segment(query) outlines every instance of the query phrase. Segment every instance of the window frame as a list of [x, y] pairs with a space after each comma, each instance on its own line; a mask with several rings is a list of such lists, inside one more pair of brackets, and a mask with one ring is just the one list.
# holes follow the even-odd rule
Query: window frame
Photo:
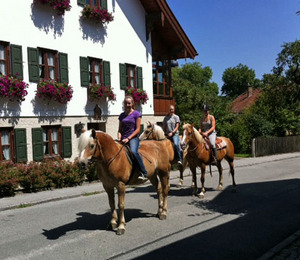
[[[46, 145], [48, 145], [48, 152], [47, 154], [45, 149], [45, 152], [43, 149], [43, 157], [46, 158], [52, 158], [59, 157], [63, 158], [62, 153], [62, 126], [60, 125], [49, 125], [45, 126], [41, 126], [41, 127], [43, 131], [43, 135], [45, 130], [47, 131], [48, 139], [49, 140], [44, 140], [44, 135], [43, 138], [43, 147]], [[57, 141], [54, 141], [52, 135], [52, 131], [53, 129], [57, 129]], [[53, 144], [56, 143], [58, 144], [58, 153], [56, 154], [54, 153], [53, 148]]]
[[91, 6], [98, 7], [102, 8], [101, 3], [102, 5], [102, 1], [100, 0], [86, 0], [85, 2], [86, 4]]
[[[0, 162], [3, 161], [13, 161], [14, 163], [15, 159], [14, 142], [14, 131], [13, 127], [1, 127], [0, 130]], [[9, 131], [9, 145], [2, 145], [2, 131]], [[10, 148], [10, 159], [8, 160], [4, 160], [3, 151], [3, 147], [5, 146], [9, 146]]]
[[[4, 75], [10, 75], [11, 71], [10, 66], [10, 58], [11, 60], [10, 53], [10, 44], [9, 42], [1, 41], [0, 42], [0, 46], [1, 44], [4, 48], [5, 55], [5, 59], [1, 59], [0, 61], [4, 62], [5, 66], [5, 70], [6, 70]], [[2, 74], [1, 71], [0, 74]]]
[[[132, 64], [125, 63], [126, 69], [126, 78], [127, 86], [135, 87], [137, 87], [137, 66]], [[131, 78], [130, 73], [132, 69], [133, 73], [133, 75]], [[133, 84], [135, 85], [132, 86], [131, 84], [131, 80], [133, 80]]]
[[[38, 61], [39, 75], [39, 79], [41, 80], [54, 80], [58, 82], [59, 81], [58, 76], [59, 75], [58, 70], [58, 51], [54, 50], [47, 49], [43, 48], [38, 48]], [[48, 64], [48, 58], [50, 53], [52, 53], [54, 57], [54, 64], [53, 66]], [[50, 77], [50, 68], [54, 68], [54, 78], [52, 79]], [[40, 55], [42, 55], [44, 62], [45, 63], [40, 63]], [[44, 67], [44, 77], [42, 77], [42, 69], [40, 69]]]
[[[152, 66], [153, 74], [153, 91], [154, 97], [166, 97], [170, 98], [171, 96], [171, 78], [170, 80], [171, 71], [170, 67], [166, 61], [154, 61]], [[162, 81], [160, 81], [160, 74], [162, 74]], [[162, 87], [162, 92], [161, 90]]]
[[[104, 85], [104, 75], [103, 64], [103, 60], [101, 59], [96, 58], [92, 57], [88, 57], [89, 67], [89, 85]], [[99, 72], [96, 72], [95, 69], [95, 63], [98, 62], [99, 62]], [[96, 75], [99, 75], [99, 83], [96, 82]]]

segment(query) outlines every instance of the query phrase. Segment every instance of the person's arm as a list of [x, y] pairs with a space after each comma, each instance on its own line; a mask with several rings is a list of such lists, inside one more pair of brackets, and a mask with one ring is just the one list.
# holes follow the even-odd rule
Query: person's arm
[[200, 119], [200, 124], [199, 133], [202, 134], [202, 119]]
[[174, 134], [178, 131], [180, 124], [180, 122], [177, 122], [175, 127], [173, 131], [172, 130], [172, 135], [176, 135]]

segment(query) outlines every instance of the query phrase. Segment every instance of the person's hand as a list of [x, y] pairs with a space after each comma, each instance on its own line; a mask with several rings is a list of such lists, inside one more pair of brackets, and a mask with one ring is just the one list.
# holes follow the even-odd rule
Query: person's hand
[[203, 132], [202, 134], [205, 138], [206, 137], [208, 136], [207, 132]]
[[130, 141], [128, 138], [126, 138], [122, 140], [122, 143], [126, 144], [127, 143]]
[[173, 132], [172, 132], [167, 135], [170, 137], [172, 137], [173, 136]]

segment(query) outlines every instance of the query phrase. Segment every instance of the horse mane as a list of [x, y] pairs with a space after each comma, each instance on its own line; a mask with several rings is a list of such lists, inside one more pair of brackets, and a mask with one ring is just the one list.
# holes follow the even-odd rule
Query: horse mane
[[[204, 142], [204, 140], [202, 136], [197, 130], [194, 126], [193, 128], [193, 132], [194, 130], [195, 137], [197, 141], [197, 142], [202, 143]], [[187, 123], [183, 125], [183, 128], [184, 130], [188, 128], [191, 128], [192, 126], [193, 125]]]
[[[79, 153], [84, 150], [86, 146], [87, 146], [89, 142], [92, 137], [91, 134], [92, 136], [92, 130], [88, 130], [81, 133], [81, 134], [78, 141], [78, 149]], [[105, 134], [105, 133], [99, 130], [95, 131], [98, 132], [100, 132]]]
[[160, 140], [165, 139], [165, 135], [163, 130], [160, 126], [155, 124], [153, 128], [153, 132], [156, 134], [157, 138], [157, 140]]

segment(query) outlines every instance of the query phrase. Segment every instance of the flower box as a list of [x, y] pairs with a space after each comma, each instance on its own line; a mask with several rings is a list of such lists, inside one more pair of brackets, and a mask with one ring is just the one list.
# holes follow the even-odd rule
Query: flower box
[[93, 101], [101, 99], [108, 99], [108, 101], [114, 101], [116, 100], [116, 96], [113, 91], [111, 87], [112, 86], [105, 86], [101, 84], [97, 84], [99, 85], [94, 85], [90, 86], [88, 92], [88, 96], [89, 100]]
[[85, 5], [82, 11], [82, 18], [94, 21], [98, 23], [102, 23], [102, 24], [111, 22], [114, 19], [111, 13], [110, 13], [106, 10], [96, 6], [94, 7], [89, 5]]
[[62, 104], [65, 104], [71, 100], [73, 95], [73, 90], [71, 86], [67, 83], [57, 83], [56, 81], [52, 80], [43, 80], [38, 83], [36, 93], [36, 97], [44, 100], [49, 102], [52, 100]]
[[34, 5], [38, 1], [43, 4], [47, 4], [51, 6], [57, 13], [59, 15], [64, 15], [65, 11], [70, 11], [71, 7], [70, 2], [70, 0], [34, 0], [33, 3]]
[[23, 80], [16, 77], [8, 76], [4, 75], [0, 75], [0, 97], [8, 98], [11, 101], [16, 101], [21, 102], [25, 100], [25, 98], [24, 98], [28, 93], [26, 89], [27, 87], [28, 89], [28, 84], [23, 81]]
[[146, 104], [148, 99], [149, 99], [147, 94], [146, 91], [143, 90], [138, 88], [129, 86], [125, 90], [126, 95], [128, 95], [132, 96], [133, 100], [134, 100], [135, 104], [139, 105]]

